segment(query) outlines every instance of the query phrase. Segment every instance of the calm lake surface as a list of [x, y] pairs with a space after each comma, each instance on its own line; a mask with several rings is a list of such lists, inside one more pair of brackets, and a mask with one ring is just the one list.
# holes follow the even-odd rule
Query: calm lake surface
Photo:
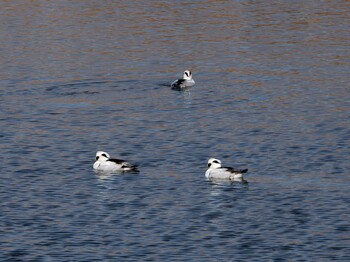
[[[2, 1], [0, 12], [0, 141], [1, 160], [0, 261], [350, 261], [350, 64], [349, 1], [108, 1], [15, 1]], [[123, 158], [139, 165], [140, 174], [98, 174], [92, 168], [97, 150], [103, 150], [117, 158]], [[223, 165], [249, 169], [245, 183], [213, 182], [205, 180], [207, 160], [211, 157], [221, 158]], [[172, 91], [169, 83], [182, 76], [184, 69], [191, 69], [197, 85], [184, 92]]]

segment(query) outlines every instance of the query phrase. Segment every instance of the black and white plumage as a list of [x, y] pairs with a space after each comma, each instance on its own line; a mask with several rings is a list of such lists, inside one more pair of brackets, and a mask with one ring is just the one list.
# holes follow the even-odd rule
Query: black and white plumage
[[244, 175], [242, 174], [247, 173], [248, 169], [238, 169], [230, 167], [223, 167], [221, 166], [221, 162], [219, 159], [211, 158], [208, 161], [208, 168], [205, 174], [206, 178], [211, 179], [221, 179], [238, 180], [242, 180]]
[[136, 165], [133, 165], [125, 161], [126, 160], [116, 159], [110, 158], [110, 155], [107, 153], [102, 151], [98, 151], [96, 154], [96, 161], [92, 167], [96, 170], [113, 172], [111, 171], [124, 171], [122, 172], [130, 171], [137, 172], [139, 171]]
[[171, 85], [171, 88], [174, 90], [182, 90], [189, 87], [193, 86], [195, 83], [195, 82], [192, 78], [192, 74], [190, 70], [185, 70], [183, 74], [183, 78], [182, 79], [178, 79], [174, 81]]

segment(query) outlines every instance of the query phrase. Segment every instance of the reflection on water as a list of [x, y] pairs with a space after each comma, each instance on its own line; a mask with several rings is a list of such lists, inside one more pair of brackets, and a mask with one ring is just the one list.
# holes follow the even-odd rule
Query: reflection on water
[[212, 184], [211, 191], [211, 195], [214, 196], [220, 196], [225, 191], [230, 190], [249, 189], [249, 184], [247, 180], [243, 179], [235, 179], [235, 181], [226, 180], [222, 179], [217, 179], [213, 180], [210, 180], [211, 186]]
[[[0, 228], [0, 260], [103, 261], [128, 260], [179, 261], [248, 260], [349, 261], [349, 168], [349, 84], [348, 1], [264, 1], [154, 1], [150, 2], [56, 1], [15, 1], [3, 1], [0, 11], [0, 143], [2, 170]], [[140, 165], [140, 174], [100, 174], [93, 171], [94, 154], [100, 148]], [[217, 156], [226, 162], [249, 168], [248, 181], [209, 181], [205, 180], [206, 158]], [[171, 91], [170, 84], [185, 68], [192, 68], [197, 85], [183, 92]]]
[[124, 175], [121, 173], [111, 172], [95, 171], [94, 171], [96, 176], [98, 180], [113, 180], [114, 177], [118, 175]]

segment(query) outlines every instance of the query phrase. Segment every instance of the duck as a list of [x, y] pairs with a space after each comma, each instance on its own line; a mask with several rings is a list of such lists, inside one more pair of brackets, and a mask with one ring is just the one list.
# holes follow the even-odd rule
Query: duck
[[185, 70], [183, 74], [183, 78], [182, 79], [178, 79], [174, 81], [171, 85], [171, 88], [174, 90], [183, 90], [196, 84], [192, 77], [192, 72], [189, 70]]
[[205, 174], [206, 178], [209, 179], [222, 179], [237, 180], [241, 180], [243, 179], [243, 175], [248, 172], [248, 169], [239, 169], [231, 167], [223, 167], [221, 166], [221, 162], [219, 159], [213, 158], [209, 158], [207, 166], [208, 168]]
[[139, 172], [137, 165], [133, 165], [126, 161], [125, 160], [112, 158], [110, 156], [107, 152], [101, 151], [97, 151], [96, 156], [96, 160], [93, 166], [94, 169], [100, 171], [107, 171], [111, 172], [115, 171], [128, 172]]

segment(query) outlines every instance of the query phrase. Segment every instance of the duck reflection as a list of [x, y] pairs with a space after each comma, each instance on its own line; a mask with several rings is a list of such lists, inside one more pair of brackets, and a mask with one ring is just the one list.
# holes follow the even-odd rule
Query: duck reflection
[[110, 172], [104, 171], [94, 170], [95, 176], [96, 174], [97, 179], [102, 181], [105, 180], [112, 180], [116, 175], [120, 175], [121, 173], [122, 172], [116, 173], [118, 172]]
[[233, 190], [242, 189], [248, 189], [249, 185], [248, 181], [242, 178], [238, 179], [231, 180], [223, 179], [207, 179], [207, 180], [211, 185], [211, 189], [210, 194], [213, 196], [218, 196], [225, 192]]

